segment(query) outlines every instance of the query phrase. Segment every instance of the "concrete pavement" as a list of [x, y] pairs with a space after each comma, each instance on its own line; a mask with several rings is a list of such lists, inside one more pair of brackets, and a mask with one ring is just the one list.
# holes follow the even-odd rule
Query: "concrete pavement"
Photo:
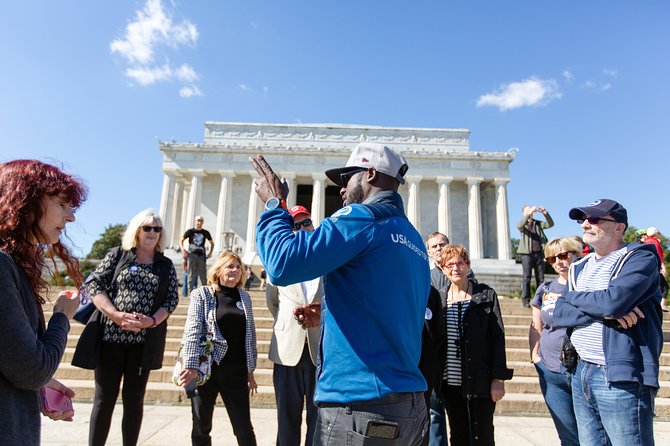
[[[191, 417], [190, 406], [184, 405], [163, 406], [159, 405], [150, 405], [145, 407], [143, 424], [139, 444], [143, 446], [181, 446], [190, 444]], [[496, 415], [494, 419], [496, 443], [499, 446], [558, 446], [559, 442], [551, 419], [547, 417], [521, 417]], [[88, 403], [75, 403], [75, 421], [70, 423], [62, 422], [55, 422], [43, 417], [42, 428], [42, 445], [61, 446], [83, 445], [87, 444], [89, 420], [92, 405]], [[252, 408], [251, 412], [253, 424], [259, 446], [270, 446], [275, 444], [276, 434], [276, 409]], [[212, 435], [213, 444], [224, 445], [237, 445], [224, 407], [218, 404], [215, 410]], [[121, 424], [122, 406], [117, 404], [107, 445], [121, 445]], [[656, 444], [670, 444], [670, 422], [657, 421], [654, 426]]]

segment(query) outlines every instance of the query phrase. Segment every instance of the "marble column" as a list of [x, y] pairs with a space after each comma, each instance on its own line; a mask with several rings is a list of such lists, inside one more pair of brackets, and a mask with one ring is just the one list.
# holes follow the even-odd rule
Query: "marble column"
[[168, 244], [174, 248], [178, 247], [183, 232], [181, 232], [182, 228], [182, 220], [180, 210], [182, 209], [183, 201], [182, 199], [183, 189], [182, 181], [176, 180], [174, 186], [172, 197], [172, 205], [171, 210], [168, 214], [167, 219], [171, 222], [170, 229], [167, 233], [169, 235]]
[[483, 241], [482, 234], [481, 213], [480, 184], [484, 179], [480, 177], [468, 177], [466, 181], [468, 188], [468, 218], [469, 240], [469, 254], [471, 259], [481, 259], [483, 255]]
[[327, 177], [321, 173], [316, 173], [312, 174], [313, 184], [313, 190], [311, 208], [310, 210], [311, 214], [311, 219], [316, 227], [324, 217], [325, 209], [325, 182]]
[[205, 174], [203, 170], [191, 170], [191, 185], [188, 200], [188, 204], [186, 216], [187, 224], [190, 229], [194, 224], [194, 220], [196, 215], [200, 214], [201, 206], [203, 183], [203, 179]]
[[511, 260], [511, 243], [509, 229], [509, 217], [507, 199], [506, 186], [510, 179], [508, 178], [495, 178], [494, 182], [496, 189], [496, 210], [497, 232], [498, 260]]
[[406, 177], [406, 179], [408, 186], [408, 191], [407, 216], [409, 220], [413, 225], [417, 231], [421, 232], [420, 225], [420, 183], [422, 179], [422, 176], [411, 175]]
[[254, 181], [257, 177], [253, 174], [252, 177], [249, 199], [247, 230], [245, 248], [245, 259], [248, 254], [256, 252], [255, 246], [256, 226], [258, 219], [257, 208], [259, 199], [256, 190], [256, 186]]
[[291, 172], [292, 173], [284, 173], [283, 176], [286, 180], [289, 187], [289, 193], [286, 200], [287, 205], [288, 209], [296, 204], [297, 189], [297, 185], [295, 184], [296, 174]]
[[217, 210], [216, 231], [214, 238], [215, 246], [215, 251], [220, 252], [226, 248], [223, 233], [230, 230], [232, 196], [232, 184], [235, 173], [231, 171], [220, 171], [221, 178], [220, 193], [219, 193]]
[[191, 182], [189, 181], [185, 181], [182, 195], [182, 199], [181, 222], [182, 234], [179, 234], [179, 239], [181, 243], [181, 237], [186, 230], [194, 226], [194, 222], [192, 218], [188, 220], [189, 215], [188, 208], [189, 196], [190, 198]]
[[452, 225], [451, 223], [450, 200], [450, 185], [454, 178], [452, 177], [438, 177], [436, 181], [438, 185], [439, 198], [438, 205], [438, 231], [441, 233], [446, 235], [451, 242], [452, 237], [451, 230]]
[[174, 224], [170, 219], [175, 202], [171, 198], [174, 192], [175, 180], [174, 174], [171, 172], [164, 172], [163, 184], [159, 212], [159, 214], [163, 223], [163, 236], [166, 242], [165, 244], [167, 248], [171, 248], [171, 239], [168, 235], [172, 233], [172, 228]]

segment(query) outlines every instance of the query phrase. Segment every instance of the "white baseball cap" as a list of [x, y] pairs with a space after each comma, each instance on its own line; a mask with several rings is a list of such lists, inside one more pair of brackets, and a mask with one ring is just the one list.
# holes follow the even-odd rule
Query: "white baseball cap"
[[373, 168], [377, 171], [393, 177], [401, 184], [405, 184], [404, 176], [408, 169], [408, 164], [404, 156], [387, 146], [377, 143], [359, 143], [353, 150], [347, 162], [345, 167], [332, 169], [327, 170], [325, 173], [329, 179], [339, 186], [344, 187], [340, 175], [346, 173], [363, 169]]

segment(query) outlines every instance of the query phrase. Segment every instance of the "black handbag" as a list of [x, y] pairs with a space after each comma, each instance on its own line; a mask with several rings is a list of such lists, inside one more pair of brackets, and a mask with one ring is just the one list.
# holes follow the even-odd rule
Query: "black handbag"
[[97, 367], [100, 354], [100, 349], [104, 327], [102, 323], [102, 313], [92, 304], [93, 309], [92, 314], [80, 336], [71, 362], [73, 366], [91, 370]]
[[568, 372], [573, 372], [576, 367], [579, 357], [577, 352], [571, 341], [569, 336], [565, 336], [562, 341], [561, 345], [560, 356], [560, 362], [565, 368]]

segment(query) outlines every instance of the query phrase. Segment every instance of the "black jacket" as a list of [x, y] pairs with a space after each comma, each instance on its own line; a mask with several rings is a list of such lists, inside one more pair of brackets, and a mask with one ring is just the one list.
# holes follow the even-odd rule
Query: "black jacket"
[[508, 368], [506, 362], [504, 327], [498, 299], [495, 291], [487, 285], [470, 281], [473, 287], [472, 297], [463, 319], [463, 328], [464, 334], [461, 341], [462, 361], [462, 386], [464, 397], [490, 397], [490, 387], [493, 379], [508, 380], [513, 377], [513, 370]]
[[440, 294], [432, 285], [427, 303], [427, 308], [422, 335], [422, 349], [419, 367], [428, 384], [428, 395], [435, 388], [437, 395], [440, 392], [446, 352], [446, 331]]

